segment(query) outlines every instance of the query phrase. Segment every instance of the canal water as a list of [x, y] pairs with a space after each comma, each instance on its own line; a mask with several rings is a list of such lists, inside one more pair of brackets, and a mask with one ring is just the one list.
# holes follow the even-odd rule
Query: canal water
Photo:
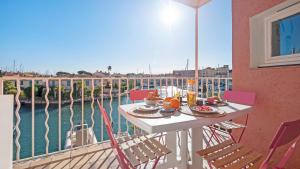
[[[21, 133], [19, 141], [21, 146], [20, 157], [21, 159], [31, 157], [32, 151], [32, 114], [31, 105], [22, 105], [20, 112], [21, 121], [19, 126]], [[35, 105], [34, 139], [35, 143], [34, 142], [35, 155], [45, 154], [46, 150], [45, 131], [46, 133], [45, 121], [46, 117], [45, 112], [45, 105]], [[48, 126], [49, 124], [49, 131], [48, 135], [49, 141], [49, 153], [54, 152], [59, 150], [58, 131], [58, 104], [50, 104], [48, 109], [49, 115]], [[61, 120], [61, 148], [64, 149], [64, 146], [67, 132], [70, 130], [70, 117], [71, 113], [69, 104], [64, 104], [66, 105], [62, 105]], [[94, 116], [95, 125], [94, 126], [94, 131], [98, 142], [101, 141], [101, 127], [102, 127], [99, 109], [95, 101], [94, 107], [95, 111]], [[118, 99], [114, 98], [112, 102], [112, 106], [113, 128], [116, 133], [118, 129]], [[92, 115], [91, 102], [85, 102], [84, 109], [84, 113], [85, 115], [84, 120], [89, 126], [92, 126], [91, 113]], [[73, 109], [74, 111], [73, 121], [75, 125], [81, 122], [81, 103], [74, 103]], [[104, 103], [104, 107], [109, 114], [110, 112], [110, 100], [105, 98]], [[121, 115], [121, 131], [127, 131], [126, 121]], [[121, 104], [126, 104], [127, 102], [127, 97], [123, 96], [121, 99]], [[102, 140], [107, 140], [108, 138], [105, 127], [104, 128], [104, 139]], [[14, 160], [16, 156], [16, 145], [14, 141]], [[129, 99], [127, 103], [131, 103]], [[16, 132], [14, 137], [16, 137]]]

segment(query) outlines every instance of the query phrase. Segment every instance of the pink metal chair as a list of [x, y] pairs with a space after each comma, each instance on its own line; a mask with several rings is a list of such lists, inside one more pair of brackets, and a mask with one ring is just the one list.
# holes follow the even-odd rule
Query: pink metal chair
[[289, 148], [283, 156], [279, 162], [274, 168], [275, 169], [284, 169], [288, 161], [291, 157], [294, 151], [295, 151], [296, 145], [300, 138], [300, 118], [299, 120], [287, 122], [282, 123], [278, 130], [277, 131], [275, 136], [269, 148], [269, 152], [266, 159], [265, 159], [261, 165], [260, 169], [267, 169], [269, 165], [269, 162], [272, 156], [278, 147], [285, 145], [289, 143], [294, 140], [296, 141], [289, 147]]
[[[105, 110], [100, 104], [98, 100], [97, 101], [98, 105], [104, 121], [109, 138], [111, 142], [111, 145], [114, 150], [117, 159], [121, 168], [122, 169], [134, 169], [138, 166], [145, 164], [145, 166], [152, 160], [154, 160], [153, 169], [156, 167], [160, 157], [164, 156], [170, 153], [172, 152], [168, 149], [158, 141], [153, 138], [148, 138], [144, 136], [138, 138], [132, 139], [130, 144], [126, 141], [120, 143], [120, 138], [118, 142], [113, 135], [111, 123], [107, 114]], [[121, 148], [120, 144], [127, 144], [126, 149]]]
[[[145, 99], [143, 98], [146, 98], [150, 92], [157, 92], [157, 90], [130, 90], [129, 95], [130, 99], [132, 102], [133, 104], [136, 101], [140, 101]], [[161, 141], [163, 137], [162, 138], [163, 134], [161, 133], [159, 134], [154, 135], [154, 137], [159, 137], [159, 141]], [[135, 135], [137, 134], [136, 131], [136, 129], [137, 131], [136, 126], [133, 126], [134, 133]], [[142, 131], [138, 131], [141, 133], [142, 133]]]
[[285, 122], [281, 124], [274, 137], [269, 148], [269, 152], [265, 160], [261, 164], [261, 154], [258, 153], [244, 146], [234, 142], [233, 140], [228, 140], [220, 144], [198, 151], [197, 154], [198, 154], [208, 161], [211, 168], [226, 169], [239, 169], [243, 168], [252, 169], [270, 169], [271, 167], [269, 163], [271, 158], [278, 147], [285, 145], [289, 143], [294, 140], [295, 141], [289, 148], [275, 167], [272, 167], [272, 169], [284, 169], [289, 159], [291, 158], [296, 146], [297, 141], [299, 141], [300, 131], [300, 119], [295, 121]]
[[[221, 132], [225, 132], [230, 135], [231, 139], [236, 142], [237, 142], [240, 142], [245, 131], [248, 121], [248, 115], [247, 113], [245, 123], [243, 124], [236, 123], [232, 121], [221, 122], [209, 127], [209, 128], [211, 131], [211, 135], [209, 139], [208, 144], [210, 143], [213, 137], [214, 137], [217, 142], [219, 143], [221, 142], [220, 136], [216, 131], [217, 130]], [[233, 91], [225, 91], [223, 98], [223, 100], [224, 100], [235, 103], [242, 104], [246, 105], [253, 106], [255, 102], [255, 93], [251, 92]], [[232, 135], [231, 132], [235, 129], [242, 129], [241, 135], [240, 136], [237, 141], [236, 140]]]
[[130, 100], [134, 103], [136, 101], [142, 100], [147, 97], [150, 92], [155, 92], [158, 90], [130, 90], [129, 96], [130, 94]]

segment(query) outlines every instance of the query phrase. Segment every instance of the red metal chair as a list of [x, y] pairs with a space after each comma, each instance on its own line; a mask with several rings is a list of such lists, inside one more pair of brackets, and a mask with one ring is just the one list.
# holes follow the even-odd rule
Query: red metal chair
[[[111, 142], [111, 145], [114, 150], [117, 159], [121, 168], [122, 169], [134, 169], [138, 166], [145, 164], [145, 168], [147, 163], [154, 159], [153, 169], [156, 167], [160, 157], [164, 156], [172, 152], [168, 149], [158, 141], [153, 138], [148, 138], [144, 136], [135, 138], [128, 143], [130, 141], [125, 141], [122, 143], [116, 139], [115, 138], [113, 134], [112, 129], [111, 123], [107, 114], [105, 110], [100, 104], [98, 100], [97, 101], [98, 105], [104, 121], [109, 138]], [[127, 147], [126, 149], [122, 148], [121, 144], [127, 144], [123, 147]]]
[[261, 164], [261, 159], [262, 155], [244, 146], [234, 142], [233, 140], [229, 140], [217, 145], [198, 151], [197, 153], [209, 162], [211, 168], [214, 167], [218, 169], [240, 169], [244, 168], [251, 169], [267, 169], [271, 168], [269, 162], [272, 156], [278, 147], [285, 145], [289, 143], [294, 140], [295, 141], [289, 148], [276, 166], [271, 169], [284, 169], [289, 159], [291, 158], [296, 146], [297, 141], [299, 141], [300, 131], [300, 119], [295, 121], [287, 122], [282, 123], [277, 131], [275, 136], [269, 148], [269, 152], [265, 160]]
[[[221, 142], [220, 136], [221, 135], [216, 132], [217, 129], [220, 132], [225, 132], [230, 135], [231, 139], [235, 142], [236, 142], [240, 142], [245, 131], [248, 121], [248, 115], [247, 113], [245, 123], [243, 124], [236, 123], [232, 121], [221, 122], [213, 125], [214, 126], [209, 126], [209, 128], [211, 131], [211, 135], [209, 139], [208, 144], [210, 143], [213, 137], [215, 138], [218, 143], [220, 143]], [[223, 98], [223, 100], [229, 101], [230, 102], [242, 104], [246, 105], [253, 106], [255, 102], [255, 93], [251, 92], [233, 91], [225, 91]], [[237, 141], [236, 140], [232, 135], [231, 132], [235, 129], [242, 129], [241, 135], [240, 136]]]

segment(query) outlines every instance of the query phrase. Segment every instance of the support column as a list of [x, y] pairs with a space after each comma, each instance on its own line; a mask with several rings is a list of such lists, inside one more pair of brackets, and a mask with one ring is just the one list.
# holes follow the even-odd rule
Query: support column
[[195, 74], [196, 90], [196, 95], [198, 98], [198, 85], [199, 87], [198, 78], [199, 80], [198, 71], [198, 8], [195, 8]]

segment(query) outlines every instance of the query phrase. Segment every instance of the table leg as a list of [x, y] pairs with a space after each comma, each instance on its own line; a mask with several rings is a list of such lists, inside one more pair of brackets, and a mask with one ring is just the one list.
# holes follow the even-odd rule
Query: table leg
[[181, 138], [180, 155], [181, 159], [179, 168], [184, 169], [186, 169], [188, 165], [188, 132], [187, 130], [183, 130], [182, 132], [181, 130]]
[[176, 167], [178, 163], [176, 157], [176, 146], [177, 148], [176, 139], [176, 131], [172, 132], [167, 132], [165, 136], [165, 144], [166, 144], [168, 149], [171, 150], [171, 153], [166, 156], [166, 160], [165, 163], [162, 164], [157, 166], [158, 169], [172, 168]]
[[195, 153], [198, 151], [198, 150], [203, 149], [203, 128], [201, 127], [199, 128], [193, 128], [191, 133], [192, 137], [192, 152], [191, 156], [192, 160], [192, 166], [191, 164], [190, 169], [203, 169], [203, 159]]

